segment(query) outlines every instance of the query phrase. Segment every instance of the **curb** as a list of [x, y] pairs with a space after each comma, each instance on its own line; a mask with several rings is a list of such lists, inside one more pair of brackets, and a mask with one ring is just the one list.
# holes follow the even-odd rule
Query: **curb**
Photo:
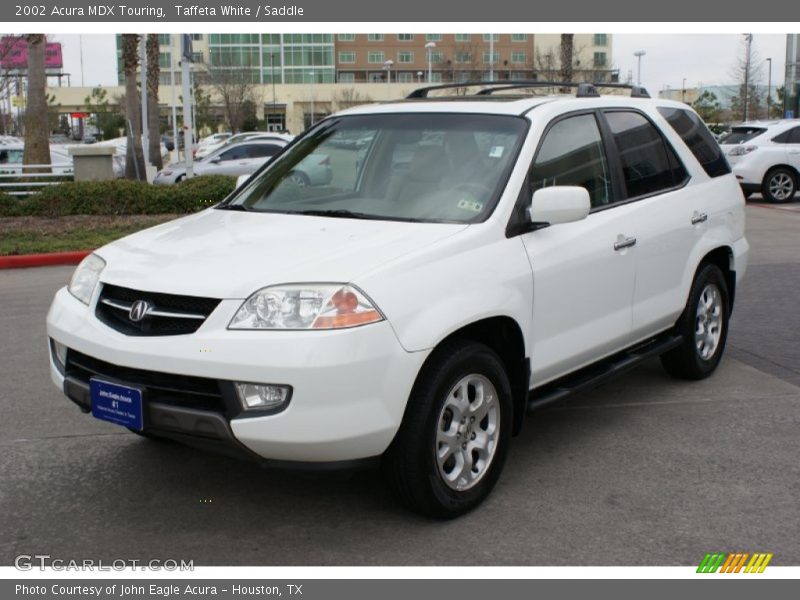
[[77, 251], [22, 255], [0, 256], [0, 269], [22, 268], [63, 265], [76, 265], [93, 251], [88, 250], [86, 251]]

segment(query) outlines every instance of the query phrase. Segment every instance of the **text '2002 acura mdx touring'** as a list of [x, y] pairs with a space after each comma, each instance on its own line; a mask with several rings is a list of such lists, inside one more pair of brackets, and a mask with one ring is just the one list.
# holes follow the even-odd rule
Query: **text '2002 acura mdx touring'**
[[[52, 379], [84, 411], [147, 436], [165, 437], [273, 464], [351, 465], [377, 458], [400, 499], [414, 510], [441, 517], [455, 516], [479, 504], [500, 476], [512, 436], [520, 431], [526, 411], [586, 388], [657, 354], [670, 374], [694, 380], [710, 375], [722, 357], [735, 290], [747, 262], [743, 195], [715, 141], [696, 114], [684, 104], [650, 99], [641, 87], [629, 94], [600, 96], [592, 85], [580, 84], [576, 95], [525, 95], [496, 83], [471, 96], [441, 97], [441, 90], [420, 89], [404, 101], [355, 108], [322, 120], [216, 207], [123, 238], [97, 250], [78, 266], [68, 286], [57, 292], [47, 318]], [[300, 185], [292, 170], [312, 153], [329, 155], [333, 178], [323, 185]]]

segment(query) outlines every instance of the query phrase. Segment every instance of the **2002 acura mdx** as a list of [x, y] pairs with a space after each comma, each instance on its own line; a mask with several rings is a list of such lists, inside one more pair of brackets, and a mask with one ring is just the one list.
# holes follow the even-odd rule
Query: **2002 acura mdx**
[[[657, 354], [670, 374], [695, 380], [711, 374], [722, 357], [735, 290], [747, 261], [743, 195], [715, 141], [696, 114], [684, 104], [650, 99], [642, 88], [633, 88], [630, 96], [599, 96], [593, 85], [581, 84], [576, 95], [527, 96], [508, 85], [479, 86], [475, 96], [427, 97], [443, 93], [423, 88], [404, 101], [351, 109], [321, 121], [218, 206], [126, 237], [99, 249], [80, 264], [68, 286], [57, 292], [47, 319], [52, 379], [82, 410], [147, 436], [159, 436], [273, 463], [347, 465], [377, 458], [404, 504], [427, 515], [454, 516], [476, 506], [493, 488], [526, 411], [597, 383]], [[329, 154], [333, 176], [327, 185], [300, 185], [289, 174], [310, 153]]]

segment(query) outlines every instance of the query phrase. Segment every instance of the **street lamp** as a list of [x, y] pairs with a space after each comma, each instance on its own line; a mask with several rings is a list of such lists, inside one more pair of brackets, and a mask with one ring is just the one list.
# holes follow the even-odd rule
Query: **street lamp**
[[685, 86], [686, 82], [686, 78], [683, 78], [682, 82], [682, 86], [681, 101], [685, 103], [685, 94], [686, 90]]
[[744, 34], [745, 40], [747, 45], [746, 50], [745, 75], [744, 88], [744, 94], [743, 121], [748, 121], [748, 92], [751, 63], [751, 50], [753, 35], [751, 34]]
[[386, 79], [387, 83], [387, 99], [391, 99], [391, 92], [390, 88], [391, 78], [391, 68], [394, 63], [391, 59], [385, 61], [384, 66], [385, 71], [386, 69], [387, 75]]
[[640, 50], [633, 53], [634, 56], [637, 57], [637, 85], [641, 85], [641, 59], [647, 53], [643, 50]]
[[315, 111], [314, 104], [315, 99], [314, 96], [314, 83], [315, 73], [312, 69], [309, 74], [311, 78], [311, 112], [310, 125], [313, 126], [315, 121], [315, 117], [314, 115]]
[[425, 47], [427, 51], [428, 69], [427, 80], [430, 84], [432, 77], [432, 51], [437, 46], [435, 42], [432, 41], [425, 44]]
[[418, 83], [422, 81], [423, 72], [421, 71], [417, 71], [417, 79]]

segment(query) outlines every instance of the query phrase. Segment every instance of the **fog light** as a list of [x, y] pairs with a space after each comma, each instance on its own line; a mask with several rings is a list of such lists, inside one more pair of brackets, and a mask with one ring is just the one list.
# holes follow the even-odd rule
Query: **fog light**
[[62, 373], [65, 367], [68, 347], [63, 344], [51, 338], [51, 345], [53, 357], [56, 365]]
[[242, 405], [245, 410], [253, 409], [270, 410], [280, 409], [287, 405], [291, 394], [291, 387], [283, 385], [244, 383], [236, 382], [235, 385], [238, 397]]

